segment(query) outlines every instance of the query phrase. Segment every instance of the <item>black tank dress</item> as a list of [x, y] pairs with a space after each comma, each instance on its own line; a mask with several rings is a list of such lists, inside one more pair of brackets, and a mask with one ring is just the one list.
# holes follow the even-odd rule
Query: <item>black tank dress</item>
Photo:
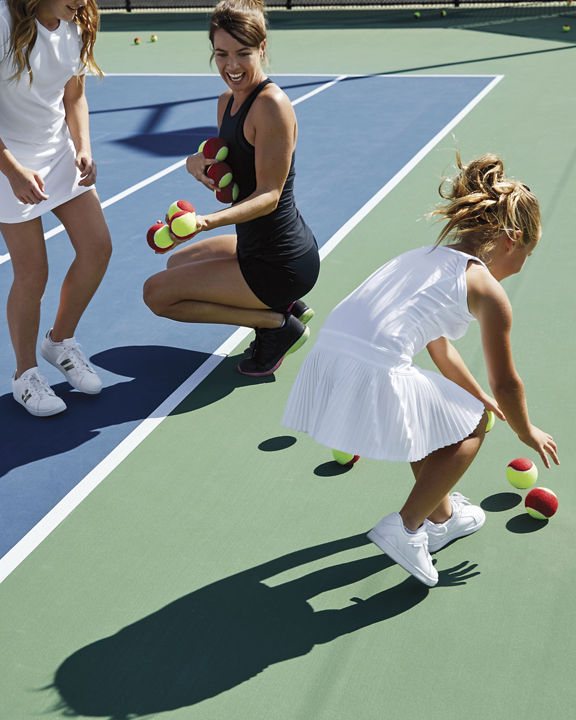
[[[281, 310], [310, 291], [318, 278], [320, 263], [317, 244], [314, 235], [298, 211], [294, 198], [295, 163], [293, 153], [290, 169], [276, 209], [267, 215], [236, 225], [237, 239], [237, 255], [241, 271], [247, 283], [256, 296], [269, 307]], [[251, 195], [256, 190], [255, 149], [244, 137], [244, 121], [256, 97], [271, 80], [267, 79], [257, 86], [235, 114], [231, 115], [232, 96], [225, 110], [218, 135], [228, 143], [229, 153], [227, 161], [232, 167], [234, 178], [239, 186], [239, 196], [237, 202]]]

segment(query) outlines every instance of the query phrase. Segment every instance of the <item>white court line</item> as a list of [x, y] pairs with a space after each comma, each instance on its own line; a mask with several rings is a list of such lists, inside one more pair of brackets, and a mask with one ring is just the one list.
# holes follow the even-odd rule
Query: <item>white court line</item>
[[[8, 577], [39, 544], [110, 474], [231, 352], [252, 331], [247, 328], [239, 328], [181, 385], [144, 420], [107, 456], [89, 473], [0, 560], [0, 583]], [[488, 94], [504, 76], [494, 76], [492, 81], [481, 91], [385, 185], [323, 245], [320, 251], [320, 256], [323, 260], [358, 224], [435, 146], [445, 136]]]
[[[101, 203], [102, 208], [104, 209], [140, 190], [150, 184], [184, 166], [186, 162], [186, 158], [179, 161], [132, 186]], [[340, 75], [312, 91], [302, 96], [291, 102], [292, 106], [294, 106], [333, 86], [340, 81], [348, 76]], [[61, 224], [44, 234], [46, 240], [64, 231], [64, 226]], [[0, 255], [0, 265], [10, 260], [10, 254]]]

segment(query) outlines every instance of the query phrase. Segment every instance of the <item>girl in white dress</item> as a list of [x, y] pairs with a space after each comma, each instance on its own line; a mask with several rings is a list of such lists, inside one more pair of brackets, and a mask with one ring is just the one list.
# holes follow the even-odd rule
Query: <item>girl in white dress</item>
[[7, 305], [8, 323], [16, 359], [16, 370], [13, 380], [13, 395], [31, 414], [39, 416], [52, 415], [65, 409], [66, 405], [53, 391], [37, 367], [36, 352], [42, 296], [46, 285], [48, 266], [41, 216], [51, 210], [65, 227], [75, 252], [75, 258], [63, 282], [59, 306], [53, 326], [43, 340], [40, 350], [42, 356], [61, 371], [72, 386], [85, 393], [97, 394], [102, 386], [100, 379], [86, 359], [74, 337], [77, 324], [103, 277], [111, 252], [110, 237], [95, 188], [96, 167], [91, 154], [87, 104], [84, 91], [85, 72], [90, 69], [102, 75], [92, 56], [98, 22], [98, 8], [93, 0], [0, 0], [0, 230], [10, 254], [14, 277]]
[[[459, 173], [446, 192], [441, 185], [440, 193], [447, 202], [433, 212], [446, 221], [436, 245], [406, 252], [380, 268], [330, 313], [296, 379], [282, 421], [285, 426], [302, 431], [328, 447], [371, 458], [410, 462], [416, 482], [402, 509], [383, 518], [367, 535], [390, 557], [429, 587], [438, 583], [438, 574], [429, 555], [454, 539], [477, 531], [486, 520], [482, 508], [471, 505], [460, 493], [449, 494], [477, 454], [484, 438], [488, 409], [507, 422], [520, 439], [539, 454], [545, 466], [549, 467], [548, 455], [559, 464], [554, 438], [530, 423], [523, 384], [514, 367], [510, 343], [511, 305], [499, 281], [520, 271], [541, 236], [539, 202], [524, 184], [504, 177], [501, 159], [487, 154], [464, 167], [458, 157]], [[479, 322], [489, 381], [495, 400], [483, 391], [449, 340], [462, 337], [472, 319]], [[442, 374], [421, 369], [413, 364], [413, 356], [425, 347]], [[438, 244], [449, 238], [454, 242], [445, 246]]]

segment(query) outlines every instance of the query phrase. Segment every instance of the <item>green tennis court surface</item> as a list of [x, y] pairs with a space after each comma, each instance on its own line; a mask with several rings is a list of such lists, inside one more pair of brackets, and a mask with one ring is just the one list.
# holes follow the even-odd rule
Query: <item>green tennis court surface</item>
[[[466, 159], [489, 150], [501, 154], [508, 172], [526, 181], [541, 200], [545, 232], [540, 245], [521, 275], [505, 282], [515, 309], [514, 341], [518, 368], [526, 384], [533, 421], [556, 436], [563, 465], [547, 473], [540, 465], [540, 485], [552, 488], [561, 499], [558, 514], [546, 525], [524, 517], [521, 494], [506, 483], [505, 466], [512, 458], [531, 453], [499, 422], [458, 489], [485, 508], [488, 518], [482, 531], [437, 553], [440, 586], [428, 591], [365, 541], [364, 532], [403, 501], [412, 481], [408, 466], [362, 460], [350, 472], [338, 472], [325, 449], [279, 425], [288, 392], [306, 349], [288, 359], [273, 379], [248, 384], [234, 372], [241, 345], [0, 585], [0, 636], [4, 658], [0, 682], [1, 720], [63, 717], [303, 720], [328, 720], [424, 717], [436, 719], [571, 718], [576, 697], [573, 679], [576, 644], [571, 630], [576, 579], [570, 532], [576, 491], [572, 480], [575, 383], [573, 372], [573, 193], [576, 153], [573, 140], [575, 47], [570, 33], [562, 33], [562, 17], [470, 28], [366, 22], [367, 27], [315, 27], [308, 21], [272, 24], [269, 42], [273, 71], [280, 73], [403, 73], [504, 75], [502, 80], [324, 260], [320, 282], [307, 299], [318, 313], [311, 326], [313, 337], [331, 307], [390, 256], [433, 240], [437, 229], [423, 218], [434, 202], [440, 176], [452, 167], [456, 147]], [[136, 15], [129, 18], [104, 17], [97, 53], [106, 72], [209, 72], [206, 32], [175, 29], [172, 17]], [[484, 380], [478, 337], [472, 330], [459, 348], [473, 370]], [[159, 43], [130, 44], [144, 29], [159, 34]]]

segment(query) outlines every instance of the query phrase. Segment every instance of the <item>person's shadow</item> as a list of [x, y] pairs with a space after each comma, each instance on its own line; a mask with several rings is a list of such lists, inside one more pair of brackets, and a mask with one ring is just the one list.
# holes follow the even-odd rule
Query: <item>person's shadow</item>
[[[0, 396], [0, 415], [4, 420], [2, 430], [2, 452], [0, 456], [0, 477], [17, 467], [66, 452], [98, 437], [102, 428], [142, 420], [154, 414], [158, 407], [178, 388], [209, 358], [209, 354], [175, 347], [142, 345], [113, 348], [92, 356], [91, 360], [96, 366], [127, 378], [112, 385], [107, 384], [98, 396], [88, 396], [72, 390], [66, 381], [55, 385], [54, 390], [67, 403], [68, 411], [42, 420], [42, 432], [38, 431], [38, 420], [16, 404], [11, 393]], [[224, 359], [175, 412], [187, 412], [217, 401], [240, 387], [274, 381], [274, 376], [255, 378], [242, 375], [236, 371], [239, 355]]]
[[[362, 546], [369, 541], [363, 533], [300, 550], [202, 587], [110, 636], [83, 647], [66, 659], [56, 671], [53, 683], [47, 690], [56, 690], [59, 695], [58, 711], [70, 716], [97, 716], [119, 720], [150, 715], [193, 705], [230, 689], [263, 671], [270, 665], [306, 654], [315, 646], [398, 615], [412, 608], [426, 598], [430, 589], [410, 576], [400, 584], [363, 600], [354, 597], [344, 609], [315, 611], [307, 601], [323, 592], [357, 582], [392, 565], [392, 561], [382, 553], [325, 568], [273, 587], [263, 584], [266, 578], [342, 551]], [[476, 575], [475, 566], [465, 563], [440, 573], [440, 585], [460, 585]]]

